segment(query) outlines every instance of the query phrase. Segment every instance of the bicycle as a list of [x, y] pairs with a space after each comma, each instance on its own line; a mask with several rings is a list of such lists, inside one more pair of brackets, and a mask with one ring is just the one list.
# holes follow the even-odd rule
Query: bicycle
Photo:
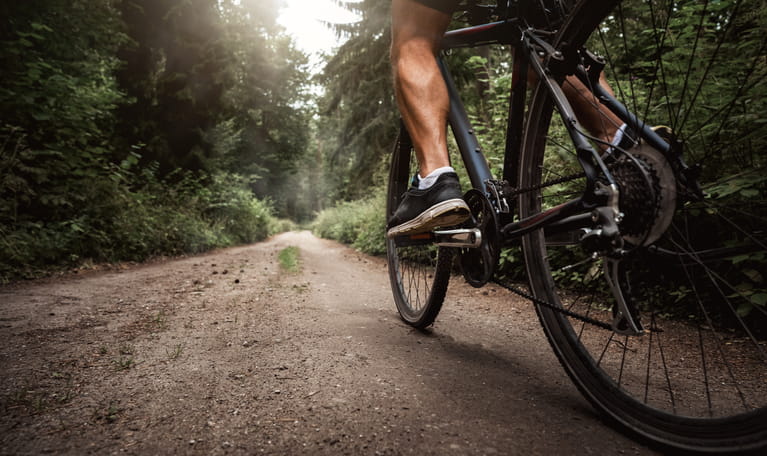
[[[640, 437], [668, 447], [697, 451], [749, 451], [767, 447], [767, 287], [764, 276], [767, 259], [767, 159], [764, 152], [764, 129], [747, 110], [764, 88], [764, 45], [762, 19], [750, 17], [748, 1], [576, 0], [511, 0], [483, 6], [471, 1], [465, 10], [473, 25], [446, 33], [444, 50], [493, 44], [511, 46], [514, 67], [501, 179], [494, 178], [443, 56], [439, 60], [451, 101], [449, 123], [472, 187], [464, 196], [473, 214], [470, 223], [386, 241], [392, 290], [401, 319], [418, 329], [430, 326], [440, 311], [456, 261], [468, 283], [479, 288], [492, 280], [532, 300], [547, 338], [566, 371], [584, 396], [603, 414]], [[561, 88], [571, 74], [589, 88], [595, 106], [612, 111], [634, 132], [635, 142], [627, 148], [610, 147], [584, 131]], [[402, 126], [391, 163], [387, 200], [387, 217], [394, 212], [417, 167], [408, 133]], [[502, 249], [521, 245], [529, 283], [527, 291], [498, 279], [497, 270]], [[750, 37], [761, 43], [758, 49], [737, 49], [732, 36]], [[617, 96], [598, 83], [604, 71]], [[734, 67], [726, 61], [736, 55], [750, 64]]]

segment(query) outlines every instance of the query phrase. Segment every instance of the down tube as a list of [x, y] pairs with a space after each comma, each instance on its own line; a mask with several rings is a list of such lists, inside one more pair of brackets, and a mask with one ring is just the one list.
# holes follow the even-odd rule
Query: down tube
[[472, 184], [473, 188], [486, 193], [485, 182], [493, 178], [469, 120], [443, 57], [439, 57], [438, 61], [444, 79], [446, 83], [450, 102], [450, 108], [448, 120], [457, 143]]

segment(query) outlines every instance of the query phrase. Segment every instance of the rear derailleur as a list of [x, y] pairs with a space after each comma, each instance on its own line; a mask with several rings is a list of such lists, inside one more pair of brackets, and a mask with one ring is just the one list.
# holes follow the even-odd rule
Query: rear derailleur
[[596, 260], [601, 257], [605, 276], [615, 301], [613, 308], [613, 319], [611, 323], [613, 331], [621, 335], [636, 336], [644, 334], [644, 329], [641, 323], [638, 310], [631, 300], [631, 293], [626, 280], [622, 280], [622, 263], [630, 253], [624, 249], [624, 241], [619, 226], [625, 215], [618, 210], [616, 203], [618, 195], [617, 188], [605, 187], [598, 190], [608, 193], [608, 205], [595, 208], [591, 214], [591, 227], [582, 229], [580, 244], [590, 255], [591, 260]]

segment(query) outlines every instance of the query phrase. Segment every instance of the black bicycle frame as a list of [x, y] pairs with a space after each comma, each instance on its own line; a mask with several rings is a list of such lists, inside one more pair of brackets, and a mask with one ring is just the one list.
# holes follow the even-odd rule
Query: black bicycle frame
[[[493, 178], [486, 160], [482, 153], [480, 145], [469, 120], [445, 60], [444, 56], [439, 56], [438, 63], [447, 86], [450, 103], [450, 107], [448, 121], [454, 135], [466, 167], [473, 188], [484, 192], [489, 196], [485, 183]], [[488, 44], [509, 44], [516, 31], [515, 21], [501, 21], [447, 32], [443, 41], [443, 49], [450, 49], [462, 47], [473, 47]], [[506, 155], [511, 150], [507, 146]], [[514, 151], [519, 151], [518, 146]]]
[[[561, 88], [566, 74], [575, 74], [583, 80], [594, 77], [580, 67], [567, 68], [564, 57], [529, 29], [523, 30], [516, 20], [512, 19], [464, 28], [447, 32], [443, 41], [443, 50], [494, 44], [512, 45], [514, 62], [507, 129], [503, 179], [513, 187], [517, 185], [518, 165], [521, 148], [523, 119], [525, 114], [528, 69], [533, 71], [544, 84], [567, 129], [586, 177], [586, 187], [581, 197], [517, 222], [511, 222], [508, 216], [503, 222], [502, 234], [509, 240], [543, 227], [552, 232], [573, 230], [593, 223], [593, 214], [587, 214], [597, 208], [612, 205], [617, 206], [617, 188], [611, 174], [598, 153], [589, 142]], [[482, 192], [492, 201], [493, 194], [489, 184], [493, 177], [449, 71], [444, 56], [440, 56], [439, 65], [446, 83], [450, 101], [449, 122], [471, 181], [472, 187]], [[668, 154], [669, 145], [647, 127], [641, 124], [637, 117], [598, 84], [591, 83], [586, 86], [592, 88], [601, 103], [629, 125], [641, 125], [637, 132], [654, 147]], [[606, 181], [607, 192], [599, 191], [596, 184], [598, 176]], [[552, 66], [559, 69], [555, 72], [551, 71]]]

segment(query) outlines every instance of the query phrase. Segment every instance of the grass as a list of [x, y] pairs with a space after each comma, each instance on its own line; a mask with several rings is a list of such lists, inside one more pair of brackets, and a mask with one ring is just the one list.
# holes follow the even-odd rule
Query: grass
[[112, 361], [118, 371], [123, 371], [128, 370], [135, 366], [136, 363], [133, 357], [129, 356], [121, 356], [120, 358]]
[[185, 345], [181, 343], [175, 345], [175, 347], [171, 350], [166, 349], [166, 353], [168, 357], [168, 359], [173, 360], [178, 359], [181, 355], [182, 354], [185, 347]]
[[281, 250], [278, 255], [279, 264], [284, 270], [292, 273], [296, 273], [300, 271], [299, 248], [294, 246], [290, 246]]
[[110, 401], [108, 405], [94, 411], [94, 419], [98, 421], [102, 420], [108, 423], [112, 423], [116, 421], [119, 417], [120, 413], [122, 413], [123, 409], [119, 407], [119, 405], [113, 401]]
[[167, 318], [163, 310], [160, 310], [157, 314], [153, 319], [153, 323], [157, 326], [158, 329], [162, 330], [166, 329], [167, 325]]

